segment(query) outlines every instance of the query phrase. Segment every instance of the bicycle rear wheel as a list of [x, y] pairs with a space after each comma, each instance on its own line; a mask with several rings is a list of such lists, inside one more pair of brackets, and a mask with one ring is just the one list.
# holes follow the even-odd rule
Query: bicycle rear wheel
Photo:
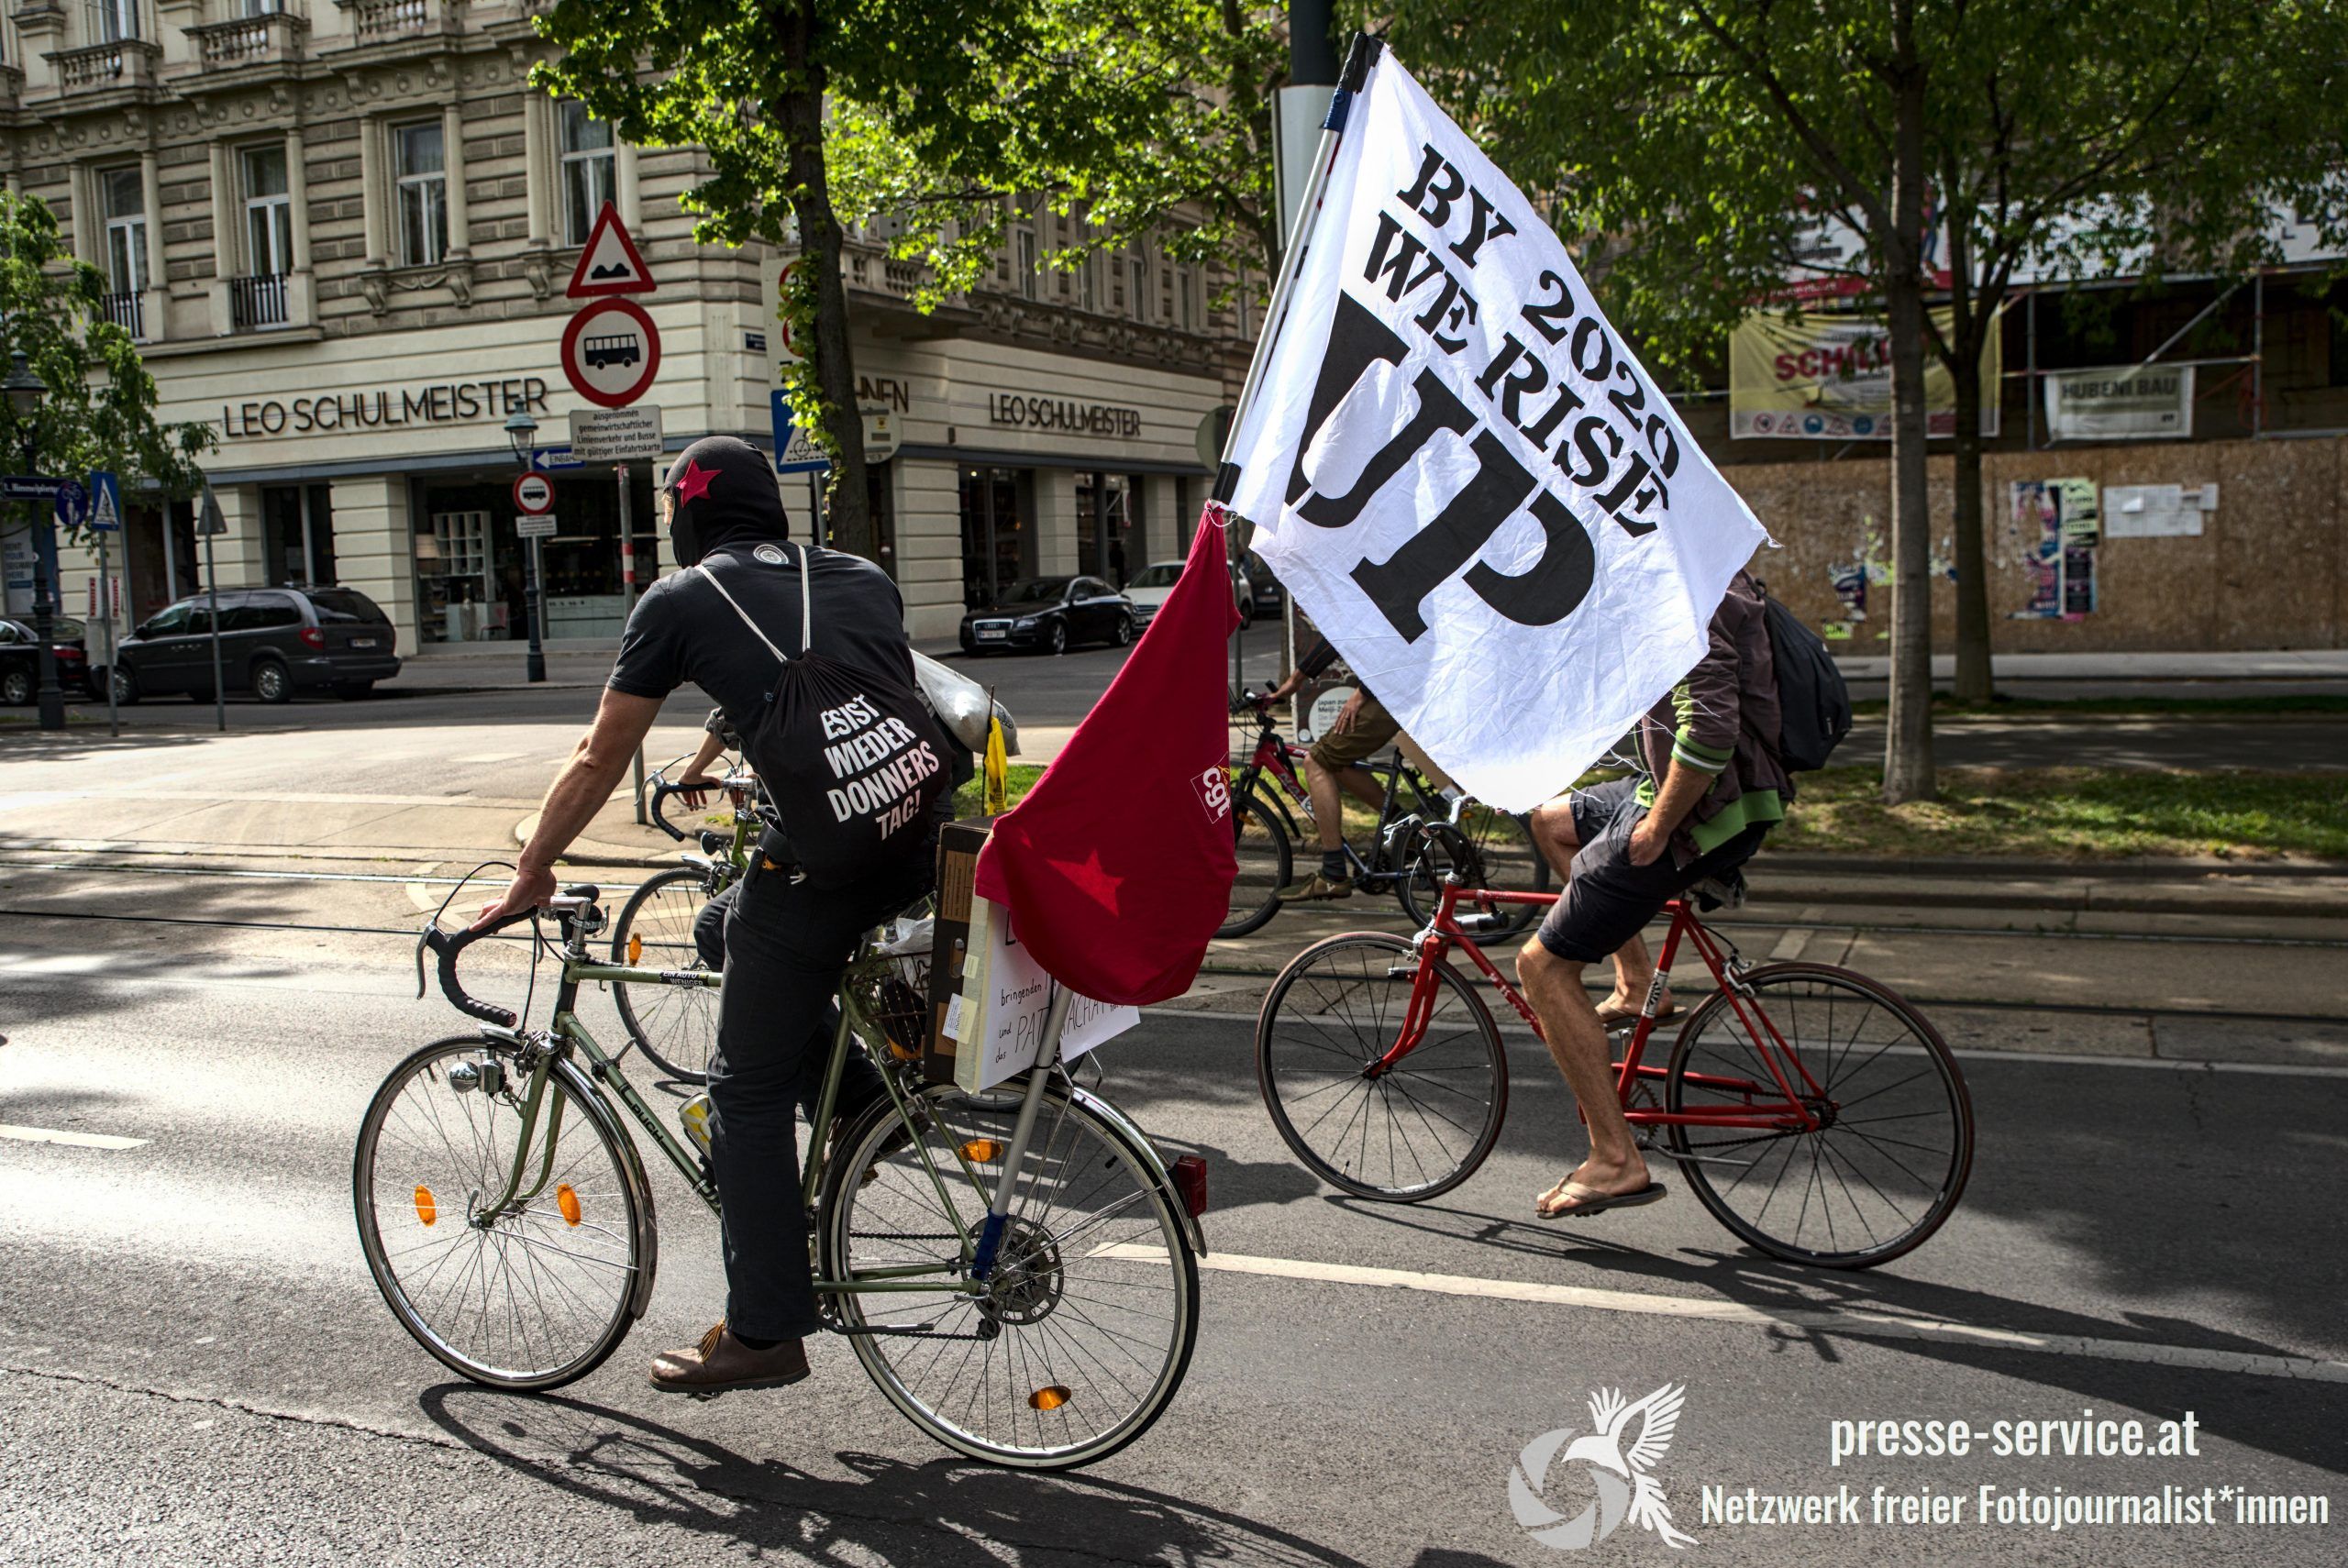
[[[1889, 988], [1837, 966], [1791, 963], [1757, 967], [1744, 977], [1752, 996], [1745, 1005], [1787, 1077], [1823, 1125], [1812, 1132], [1672, 1124], [1667, 1136], [1699, 1199], [1726, 1228], [1762, 1251], [1792, 1262], [1837, 1268], [1871, 1267], [1912, 1251], [1938, 1229], [1961, 1198], [1974, 1149], [1970, 1097], [1955, 1060], [1931, 1023]], [[1711, 997], [1683, 1025], [1668, 1064], [1664, 1103], [1672, 1113], [1783, 1102], [1784, 1094], [1726, 991]]]
[[[600, 1098], [569, 1062], [557, 1062], [549, 1076], [519, 1198], [493, 1214], [482, 1208], [504, 1190], [512, 1166], [529, 1074], [513, 1045], [462, 1035], [426, 1044], [393, 1069], [362, 1120], [353, 1162], [354, 1207], [367, 1264], [393, 1315], [431, 1354], [467, 1379], [500, 1388], [543, 1391], [584, 1377], [615, 1351], [637, 1318], [637, 1281], [649, 1278], [655, 1254], [649, 1197], [632, 1151]], [[540, 1159], [555, 1119], [550, 1163]]]
[[[1432, 823], [1421, 826], [1414, 845], [1406, 846], [1408, 874], [1398, 879], [1396, 892], [1407, 917], [1422, 927], [1434, 917], [1445, 877], [1456, 872], [1471, 889], [1545, 894], [1552, 888], [1553, 870], [1532, 839], [1528, 818], [1471, 802], [1457, 823]], [[1458, 906], [1461, 914], [1480, 914], [1494, 922], [1483, 933], [1496, 938], [1521, 934], [1543, 914], [1545, 906], [1465, 900]]]
[[[623, 906], [613, 925], [612, 962], [622, 966], [706, 973], [713, 967], [698, 949], [694, 924], [715, 892], [706, 873], [692, 866], [680, 866], [647, 878]], [[631, 1040], [655, 1066], [680, 1082], [705, 1084], [709, 1061], [715, 1049], [719, 1005], [717, 988], [703, 984], [648, 984], [614, 981], [612, 987], [615, 1007]]]
[[936, 1290], [832, 1294], [830, 1302], [864, 1367], [887, 1397], [919, 1428], [947, 1447], [987, 1463], [1034, 1470], [1063, 1470], [1093, 1463], [1133, 1442], [1159, 1417], [1180, 1386], [1196, 1342], [1199, 1270], [1183, 1219], [1128, 1132], [1058, 1083], [1047, 1087], [988, 1291], [975, 1296], [958, 1288], [1012, 1136], [1024, 1079], [976, 1097], [947, 1085], [929, 1085], [916, 1099], [916, 1129], [887, 1100], [870, 1109], [842, 1139], [842, 1157], [826, 1176], [821, 1233], [825, 1280], [914, 1269]]
[[1231, 804], [1238, 868], [1230, 893], [1227, 918], [1214, 934], [1219, 939], [1249, 934], [1269, 921], [1282, 906], [1279, 892], [1291, 877], [1291, 848], [1287, 835], [1255, 794], [1234, 794]]
[[1259, 1018], [1256, 1043], [1259, 1088], [1277, 1131], [1300, 1160], [1320, 1178], [1351, 1194], [1379, 1200], [1419, 1201], [1449, 1191], [1473, 1175], [1498, 1140], [1508, 1099], [1506, 1053], [1490, 1011], [1454, 969], [1437, 963], [1433, 1010], [1419, 1045], [1382, 1074], [1373, 1067], [1400, 1037], [1422, 960], [1405, 939], [1382, 933], [1354, 933], [1330, 938], [1301, 952], [1275, 980]]

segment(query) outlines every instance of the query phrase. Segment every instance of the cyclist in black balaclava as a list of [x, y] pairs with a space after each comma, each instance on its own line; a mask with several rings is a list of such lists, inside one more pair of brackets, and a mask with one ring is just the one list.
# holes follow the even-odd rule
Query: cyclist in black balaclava
[[[720, 1193], [727, 1296], [725, 1317], [697, 1343], [656, 1357], [651, 1380], [660, 1391], [702, 1394], [794, 1384], [809, 1373], [801, 1340], [822, 1328], [810, 1277], [793, 1114], [802, 1105], [812, 1118], [833, 1038], [832, 996], [858, 938], [926, 892], [935, 861], [926, 850], [847, 887], [821, 891], [798, 876], [789, 839], [769, 827], [737, 887], [723, 930], [725, 975], [715, 1050], [710, 1060], [711, 1168]], [[508, 891], [476, 924], [533, 908], [557, 890], [551, 866], [606, 803], [670, 691], [689, 681], [703, 688], [738, 734], [751, 734], [774, 683], [776, 652], [802, 648], [802, 580], [812, 612], [811, 651], [844, 665], [887, 673], [909, 689], [916, 682], [898, 591], [878, 565], [843, 550], [808, 549], [792, 539], [770, 455], [733, 436], [697, 440], [676, 458], [660, 489], [660, 512], [679, 566], [648, 588], [631, 615], [594, 724], [550, 790]], [[851, 1052], [839, 1089], [837, 1125], [886, 1092], [869, 1061]], [[725, 599], [728, 593], [759, 628], [755, 634]]]

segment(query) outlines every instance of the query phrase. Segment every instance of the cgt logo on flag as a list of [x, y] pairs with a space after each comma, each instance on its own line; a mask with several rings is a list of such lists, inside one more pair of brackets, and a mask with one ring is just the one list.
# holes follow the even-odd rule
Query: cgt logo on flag
[[1219, 764], [1205, 770], [1193, 780], [1193, 787], [1211, 822], [1220, 822], [1229, 816], [1231, 808], [1228, 774], [1224, 767]]
[[[1634, 1403], [1613, 1389], [1594, 1392], [1588, 1403], [1596, 1430], [1576, 1439], [1572, 1427], [1545, 1432], [1526, 1445], [1510, 1476], [1511, 1512], [1534, 1540], [1556, 1550], [1578, 1550], [1608, 1538], [1624, 1521], [1651, 1529], [1674, 1549], [1693, 1545], [1693, 1538], [1675, 1529], [1664, 1490], [1649, 1472], [1667, 1453], [1685, 1396], [1685, 1385], [1667, 1384]], [[1581, 1465], [1582, 1495], [1595, 1494], [1580, 1511], [1569, 1518], [1548, 1501], [1551, 1470], [1560, 1456], [1568, 1466]], [[1627, 1433], [1634, 1418], [1638, 1420], [1635, 1434]]]

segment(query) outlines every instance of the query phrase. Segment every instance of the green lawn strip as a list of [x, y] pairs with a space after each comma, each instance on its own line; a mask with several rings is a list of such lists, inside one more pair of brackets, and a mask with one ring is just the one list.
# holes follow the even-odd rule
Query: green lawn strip
[[1800, 777], [1798, 802], [1769, 841], [1773, 849], [1891, 856], [1967, 855], [2088, 860], [2136, 856], [2348, 857], [2348, 775], [2235, 771], [2170, 772], [2074, 768], [1943, 768], [1938, 800], [1888, 807], [1880, 800], [1880, 772], [1874, 768], [1835, 768]]
[[[2149, 696], [2065, 699], [2001, 697], [1988, 704], [1959, 704], [1943, 695], [1934, 697], [1934, 717], [1959, 721], [2012, 715], [2121, 714], [2230, 717], [2348, 714], [2348, 695], [2304, 693], [2221, 697], [2169, 697]], [[1864, 715], [1881, 715], [1888, 706], [1883, 699], [1855, 701], [1855, 712]]]
[[[1879, 769], [1839, 767], [1798, 777], [1798, 801], [1769, 840], [1771, 849], [1888, 857], [1972, 856], [2075, 860], [2213, 856], [2254, 859], [2284, 856], [2348, 859], [2348, 774], [2247, 771], [2170, 772], [2063, 767], [2022, 769], [1944, 768], [1938, 800], [1892, 807], [1881, 803]], [[1346, 831], [1357, 848], [1367, 849], [1373, 823], [1369, 811], [1347, 798]], [[1043, 773], [1041, 766], [1013, 763], [1008, 769], [1008, 800], [1016, 804]], [[957, 815], [978, 815], [980, 786], [975, 779], [956, 796]]]
[[[1006, 805], [1015, 805], [1028, 791], [1044, 772], [1043, 765], [1009, 763], [1006, 769]], [[983, 800], [983, 782], [981, 778], [975, 778], [957, 792], [954, 804], [957, 819], [974, 817], [981, 814]]]

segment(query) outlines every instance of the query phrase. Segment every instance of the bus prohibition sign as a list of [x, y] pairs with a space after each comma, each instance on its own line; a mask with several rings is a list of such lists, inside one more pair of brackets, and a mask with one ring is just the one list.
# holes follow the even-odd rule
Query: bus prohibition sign
[[630, 299], [613, 297], [595, 300], [573, 315], [560, 342], [563, 369], [573, 388], [585, 399], [604, 407], [617, 408], [635, 403], [649, 388], [657, 373], [660, 358], [659, 335], [650, 316]]
[[512, 488], [513, 498], [517, 512], [525, 515], [539, 515], [551, 511], [556, 498], [552, 483], [544, 474], [533, 471], [516, 477]]

